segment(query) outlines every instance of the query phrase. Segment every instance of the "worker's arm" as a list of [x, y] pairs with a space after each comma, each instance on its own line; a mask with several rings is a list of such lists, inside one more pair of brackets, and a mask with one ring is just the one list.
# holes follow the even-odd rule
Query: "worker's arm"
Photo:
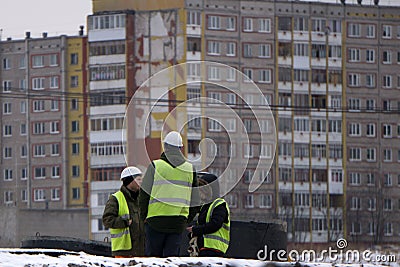
[[153, 161], [148, 167], [145, 174], [143, 178], [142, 184], [139, 193], [139, 199], [140, 215], [140, 219], [144, 221], [146, 219], [148, 210], [148, 206], [151, 192], [154, 180], [155, 167], [153, 163]]

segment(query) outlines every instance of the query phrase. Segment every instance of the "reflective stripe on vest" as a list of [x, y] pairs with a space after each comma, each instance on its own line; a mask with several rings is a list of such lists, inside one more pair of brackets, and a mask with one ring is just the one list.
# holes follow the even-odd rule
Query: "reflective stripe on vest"
[[193, 169], [192, 164], [186, 162], [174, 168], [168, 163], [163, 160], [155, 160], [153, 162], [155, 167], [155, 171], [153, 185], [150, 196], [147, 218], [155, 216], [183, 216], [188, 217], [191, 197], [193, 178]]
[[[228, 223], [223, 223], [222, 227], [215, 232], [211, 234], [208, 234], [204, 235], [204, 247], [209, 248], [216, 249], [223, 252], [225, 254], [227, 250], [229, 245], [230, 239], [230, 211], [228, 205], [226, 204], [226, 206], [228, 214]], [[210, 222], [213, 210], [218, 206], [223, 204], [226, 203], [225, 200], [220, 198], [216, 198], [210, 206], [207, 213], [206, 222]]]
[[[111, 247], [112, 251], [126, 250], [130, 250], [132, 247], [131, 239], [130, 234], [129, 227], [125, 227], [127, 228], [117, 228], [119, 229], [110, 228], [111, 240]], [[117, 198], [119, 208], [118, 213], [118, 215], [125, 219], [129, 219], [129, 209], [125, 197], [121, 191], [116, 192], [112, 195]]]

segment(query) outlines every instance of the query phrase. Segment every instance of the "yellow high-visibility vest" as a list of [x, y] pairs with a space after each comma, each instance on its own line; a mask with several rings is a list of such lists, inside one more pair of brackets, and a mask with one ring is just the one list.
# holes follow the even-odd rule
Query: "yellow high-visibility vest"
[[[132, 247], [131, 239], [130, 234], [129, 227], [125, 227], [127, 228], [117, 228], [119, 229], [110, 228], [111, 240], [111, 247], [112, 251], [126, 250], [130, 250]], [[121, 191], [116, 192], [112, 195], [115, 196], [118, 202], [118, 203], [119, 208], [118, 215], [126, 219], [129, 219], [129, 209], [125, 197]]]
[[[204, 235], [204, 246], [205, 248], [209, 248], [216, 249], [223, 252], [225, 254], [229, 246], [230, 238], [230, 211], [228, 206], [226, 203], [226, 207], [228, 212], [228, 222], [226, 223], [224, 222], [221, 228], [215, 232], [213, 233]], [[207, 223], [210, 222], [213, 210], [218, 206], [227, 202], [225, 200], [221, 198], [216, 198], [210, 206], [207, 213], [206, 220]]]
[[153, 185], [150, 196], [147, 218], [158, 216], [181, 216], [188, 217], [192, 190], [193, 176], [193, 169], [192, 164], [186, 162], [174, 168], [168, 163], [161, 159], [153, 161], [155, 167], [155, 171]]

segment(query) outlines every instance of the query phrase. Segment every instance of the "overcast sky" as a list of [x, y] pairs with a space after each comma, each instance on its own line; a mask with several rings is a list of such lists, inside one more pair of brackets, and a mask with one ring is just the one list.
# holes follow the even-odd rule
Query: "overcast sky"
[[[85, 35], [86, 33], [86, 16], [92, 14], [92, 0], [2, 0], [2, 4], [0, 8], [0, 29], [2, 29], [1, 39], [4, 40], [8, 37], [15, 39], [24, 39], [26, 31], [30, 31], [32, 37], [40, 37], [43, 32], [47, 32], [49, 36], [56, 36], [61, 34], [74, 35], [78, 34], [80, 24], [85, 26]], [[400, 5], [400, 0], [380, 0], [380, 5]], [[340, 0], [299, 0], [302, 1], [328, 2], [335, 3], [340, 3]], [[373, 4], [374, 0], [363, 0], [363, 4], [368, 5]], [[357, 0], [346, 0], [347, 3], [357, 3]]]
[[0, 11], [0, 29], [2, 29], [2, 34], [1, 39], [3, 40], [9, 37], [16, 39], [24, 39], [26, 31], [30, 31], [33, 37], [40, 37], [43, 32], [48, 32], [48, 36], [54, 36], [62, 34], [73, 35], [77, 35], [79, 31], [79, 26], [84, 25], [86, 34], [86, 16], [92, 14], [92, 0], [2, 0]]

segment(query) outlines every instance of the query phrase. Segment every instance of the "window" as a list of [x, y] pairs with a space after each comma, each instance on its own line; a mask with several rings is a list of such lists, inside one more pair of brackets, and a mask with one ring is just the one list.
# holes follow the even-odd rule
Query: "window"
[[11, 81], [4, 80], [3, 83], [3, 92], [11, 92], [12, 86]]
[[243, 70], [245, 76], [244, 79], [245, 82], [251, 82], [253, 78], [253, 71], [254, 70], [250, 69], [247, 68]]
[[21, 79], [20, 81], [19, 79], [19, 89], [23, 91], [25, 91], [27, 88], [26, 80], [25, 79]]
[[383, 149], [383, 161], [386, 162], [391, 162], [392, 160], [392, 149]]
[[50, 133], [52, 134], [56, 134], [60, 132], [60, 125], [59, 121], [54, 121], [50, 123], [51, 127], [50, 128]]
[[375, 177], [373, 173], [367, 173], [366, 178], [367, 176], [367, 185], [375, 185]]
[[226, 131], [229, 132], [235, 132], [236, 130], [236, 119], [234, 118], [229, 118], [231, 119], [227, 119], [226, 124]]
[[25, 123], [22, 123], [20, 126], [20, 135], [26, 135], [27, 133], [27, 128]]
[[220, 43], [215, 41], [209, 41], [208, 44], [208, 54], [211, 55], [220, 55]]
[[12, 104], [8, 102], [4, 103], [3, 104], [3, 114], [12, 114]]
[[385, 173], [384, 176], [384, 186], [392, 186], [392, 174], [388, 173]]
[[22, 190], [21, 191], [21, 201], [23, 202], [27, 202], [28, 198], [27, 197], [27, 191], [28, 190], [24, 189]]
[[375, 61], [375, 50], [371, 49], [367, 49], [366, 52], [366, 62], [369, 63], [374, 63]]
[[26, 57], [24, 56], [22, 56], [19, 61], [19, 68], [21, 69], [25, 69], [26, 67]]
[[353, 98], [349, 98], [349, 110], [358, 111], [360, 111], [360, 99]]
[[20, 112], [23, 114], [25, 114], [27, 110], [27, 104], [25, 100], [24, 100], [20, 102]]
[[268, 159], [272, 158], [272, 145], [270, 144], [261, 144], [260, 147], [260, 158], [268, 158]]
[[74, 155], [78, 155], [79, 153], [79, 143], [72, 143], [72, 154]]
[[32, 65], [34, 68], [37, 67], [43, 67], [44, 65], [44, 56], [38, 55], [37, 56], [33, 56], [32, 59]]
[[55, 99], [52, 99], [51, 102], [51, 111], [58, 111], [59, 109], [59, 100]]
[[79, 108], [79, 102], [77, 98], [73, 98], [72, 100], [71, 98], [71, 109], [74, 110], [78, 110]]
[[366, 36], [368, 38], [375, 38], [375, 25], [366, 25], [366, 33], [367, 31]]
[[58, 66], [58, 55], [56, 54], [51, 54], [50, 57], [50, 66]]
[[70, 64], [73, 65], [77, 65], [79, 61], [79, 58], [77, 53], [72, 53], [70, 56]]
[[389, 100], [383, 100], [383, 111], [391, 111], [391, 101]]
[[209, 16], [208, 19], [208, 29], [216, 30], [221, 28], [220, 23], [220, 17], [218, 16]]
[[294, 30], [297, 31], [308, 31], [308, 22], [307, 18], [303, 17], [295, 17], [294, 20]]
[[237, 195], [231, 193], [226, 196], [226, 200], [230, 208], [237, 208], [238, 204]]
[[265, 70], [259, 70], [259, 82], [262, 83], [271, 83], [271, 70], [267, 70], [263, 69]]
[[361, 183], [361, 177], [360, 173], [350, 172], [349, 175], [349, 184], [352, 185], [360, 185]]
[[34, 100], [33, 103], [33, 111], [36, 112], [41, 112], [45, 111], [45, 101], [43, 100]]
[[33, 146], [34, 150], [34, 155], [32, 156], [37, 157], [44, 157], [46, 153], [45, 152], [45, 145], [41, 145], [43, 144], [39, 145], [35, 145]]
[[361, 161], [361, 148], [350, 148], [349, 151], [349, 160], [352, 161]]
[[32, 89], [35, 90], [40, 90], [44, 89], [44, 86], [45, 78], [41, 77], [37, 78], [33, 78], [32, 81]]
[[34, 201], [44, 201], [45, 199], [44, 189], [35, 189], [34, 192]]
[[45, 124], [43, 123], [34, 123], [33, 128], [33, 134], [44, 134], [45, 132]]
[[6, 204], [10, 204], [13, 203], [14, 199], [13, 198], [13, 192], [11, 191], [5, 191], [4, 194], [4, 201]]
[[4, 125], [3, 128], [3, 136], [7, 137], [12, 136], [12, 126], [10, 125]]
[[34, 178], [37, 179], [42, 179], [46, 178], [46, 168], [44, 167], [35, 167], [34, 170]]
[[352, 197], [351, 200], [351, 205], [350, 209], [353, 210], [361, 210], [361, 198], [357, 197]]
[[314, 20], [313, 18], [311, 22], [312, 26], [312, 31], [315, 32], [323, 32], [325, 30], [326, 26], [326, 21], [325, 19], [315, 18]]
[[187, 63], [187, 76], [190, 77], [196, 78], [200, 77], [200, 63], [189, 63], [191, 62]]
[[350, 50], [349, 48], [349, 61], [352, 62], [360, 62], [360, 49], [351, 48]]
[[392, 136], [392, 125], [388, 124], [383, 124], [382, 133], [384, 138], [391, 138]]
[[348, 33], [349, 37], [360, 37], [361, 35], [361, 26], [360, 24], [350, 23], [348, 25]]
[[253, 30], [253, 19], [251, 18], [244, 18], [243, 25], [243, 31], [248, 32], [254, 31]]
[[219, 67], [215, 66], [209, 66], [208, 71], [208, 76], [209, 80], [221, 80], [220, 69]]
[[51, 156], [56, 156], [60, 155], [59, 146], [59, 144], [52, 144], [51, 147]]
[[13, 179], [13, 170], [11, 169], [4, 169], [3, 177], [4, 181], [12, 181]]
[[79, 132], [79, 121], [72, 121], [71, 124], [71, 131], [75, 133], [78, 132]]
[[60, 166], [52, 166], [51, 177], [52, 178], [60, 178]]
[[237, 101], [236, 100], [236, 94], [234, 93], [228, 93], [227, 95], [227, 99], [226, 104], [231, 105], [235, 105]]
[[75, 76], [71, 76], [70, 79], [70, 86], [71, 88], [75, 88], [79, 86], [79, 77], [74, 75]]
[[50, 78], [50, 88], [59, 88], [59, 76], [53, 76], [51, 77]]
[[258, 31], [261, 32], [271, 32], [271, 20], [269, 19], [260, 19], [258, 20], [259, 26], [258, 24], [259, 28]]
[[260, 208], [271, 208], [272, 206], [272, 195], [270, 194], [261, 194], [260, 197]]
[[235, 31], [236, 27], [236, 18], [234, 17], [229, 17], [225, 18], [227, 19], [226, 23], [227, 22], [226, 30], [231, 31]]
[[385, 38], [390, 39], [392, 36], [392, 26], [388, 25], [383, 25], [382, 38]]
[[392, 88], [392, 76], [390, 75], [383, 75], [383, 87], [386, 88]]
[[4, 155], [3, 155], [5, 159], [9, 159], [12, 158], [12, 148], [10, 147], [4, 147]]
[[375, 137], [375, 124], [373, 123], [368, 123], [367, 126], [367, 137]]
[[60, 189], [58, 188], [52, 188], [51, 191], [51, 200], [56, 201], [56, 200], [60, 200]]
[[244, 44], [243, 47], [243, 57], [252, 57], [252, 45], [250, 44]]
[[375, 75], [373, 74], [366, 74], [366, 87], [370, 88], [374, 88], [375, 86]]
[[374, 99], [367, 99], [366, 102], [366, 109], [367, 111], [371, 111], [375, 110], [376, 106], [375, 101]]
[[227, 81], [236, 81], [236, 74], [237, 70], [233, 68], [228, 68], [227, 79]]
[[72, 199], [76, 200], [80, 199], [80, 188], [72, 188]]
[[11, 63], [9, 58], [4, 58], [3, 61], [3, 69], [6, 70], [10, 69], [11, 67]]
[[[202, 97], [201, 96], [200, 88], [193, 88], [189, 87], [188, 89], [187, 87], [187, 100], [198, 98]], [[196, 101], [198, 101], [197, 99]], [[78, 125], [79, 127], [79, 124]]]
[[80, 169], [78, 165], [73, 165], [72, 168], [72, 176], [75, 177], [79, 177], [80, 173]]
[[373, 211], [376, 210], [376, 198], [368, 198], [367, 208], [369, 211]]
[[22, 180], [26, 180], [28, 176], [27, 172], [27, 168], [25, 167], [21, 169], [21, 174], [20, 179]]
[[259, 119], [258, 122], [260, 128], [260, 132], [263, 133], [271, 133], [271, 121], [267, 119]]
[[21, 158], [26, 158], [27, 156], [27, 148], [26, 144], [22, 144], [24, 145], [21, 145]]
[[383, 64], [391, 64], [392, 62], [392, 55], [391, 51], [383, 51], [383, 60], [382, 58]]
[[196, 26], [200, 26], [201, 24], [201, 13], [197, 11], [187, 11], [187, 25]]
[[271, 52], [270, 46], [269, 44], [259, 44], [259, 57], [264, 58], [269, 58], [271, 57], [270, 50]]
[[376, 148], [367, 148], [366, 151], [367, 155], [366, 156], [367, 161], [376, 161]]
[[228, 42], [227, 45], [227, 54], [225, 55], [230, 56], [235, 56], [236, 54], [236, 43], [234, 42]]
[[384, 235], [387, 236], [392, 236], [393, 234], [393, 232], [392, 223], [386, 222], [384, 225]]
[[249, 194], [247, 195], [245, 195], [245, 208], [254, 208], [254, 200], [253, 195]]
[[244, 144], [244, 158], [252, 158], [253, 156], [253, 145], [251, 144]]
[[384, 209], [385, 211], [389, 211], [392, 210], [392, 200], [390, 199], [386, 199], [385, 197], [384, 202]]
[[361, 124], [359, 123], [350, 123], [349, 128], [349, 135], [352, 136], [361, 136]]

